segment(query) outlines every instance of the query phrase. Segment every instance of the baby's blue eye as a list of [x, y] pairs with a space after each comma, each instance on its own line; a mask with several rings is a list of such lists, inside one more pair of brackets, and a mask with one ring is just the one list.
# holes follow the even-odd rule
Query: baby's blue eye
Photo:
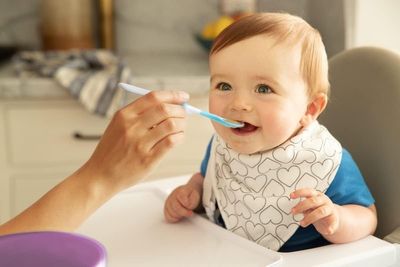
[[257, 89], [256, 90], [257, 93], [264, 94], [268, 94], [273, 92], [271, 88], [267, 85], [261, 84], [263, 85], [258, 85]]
[[217, 89], [222, 90], [220, 91], [224, 91], [231, 90], [231, 86], [229, 84], [225, 83], [220, 83], [217, 85]]

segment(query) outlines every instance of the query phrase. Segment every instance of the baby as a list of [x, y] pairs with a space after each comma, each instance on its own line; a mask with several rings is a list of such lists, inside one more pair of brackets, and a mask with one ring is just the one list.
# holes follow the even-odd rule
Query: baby
[[327, 55], [319, 33], [302, 19], [288, 14], [274, 13], [261, 13], [242, 18], [223, 31], [214, 42], [209, 59], [211, 82], [209, 105], [210, 112], [234, 120], [244, 122], [244, 127], [234, 129], [213, 123], [216, 133], [211, 140], [201, 167], [201, 173], [195, 173], [186, 184], [175, 189], [166, 200], [164, 211], [167, 222], [176, 222], [204, 209], [209, 219], [237, 234], [275, 251], [293, 251], [320, 246], [331, 243], [343, 243], [359, 239], [373, 233], [377, 223], [374, 201], [355, 162], [350, 155], [317, 119], [326, 106], [329, 91]]

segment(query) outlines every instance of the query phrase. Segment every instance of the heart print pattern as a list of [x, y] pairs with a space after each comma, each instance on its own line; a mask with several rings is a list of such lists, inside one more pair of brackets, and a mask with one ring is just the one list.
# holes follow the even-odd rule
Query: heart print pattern
[[[211, 151], [211, 156], [208, 164], [213, 164], [212, 168], [208, 168], [204, 185], [204, 192], [211, 192], [213, 197], [203, 196], [203, 203], [209, 217], [212, 211], [206, 209], [217, 202], [227, 229], [270, 249], [277, 250], [291, 237], [298, 228], [301, 216], [292, 216], [291, 211], [292, 207], [299, 203], [299, 199], [293, 200], [289, 198], [290, 193], [299, 188], [311, 187], [324, 193], [335, 176], [341, 157], [341, 145], [323, 126], [315, 122], [291, 139], [271, 150], [249, 155], [238, 153], [230, 148], [219, 136], [214, 136]], [[207, 203], [208, 200], [215, 203]]]

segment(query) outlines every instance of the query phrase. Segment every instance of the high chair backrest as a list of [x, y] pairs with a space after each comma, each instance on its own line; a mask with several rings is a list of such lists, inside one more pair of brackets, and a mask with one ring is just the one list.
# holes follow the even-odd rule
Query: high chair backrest
[[395, 52], [373, 47], [362, 47], [351, 49], [337, 54], [329, 60], [329, 75], [331, 86], [331, 95], [327, 108], [319, 119], [341, 143], [344, 148], [348, 149], [357, 163], [375, 199], [378, 213], [378, 228], [375, 235], [382, 238], [388, 234], [400, 225], [400, 55]]

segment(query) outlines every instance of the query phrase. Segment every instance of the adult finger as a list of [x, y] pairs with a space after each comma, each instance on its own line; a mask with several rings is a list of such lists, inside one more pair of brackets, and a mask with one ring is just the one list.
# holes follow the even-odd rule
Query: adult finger
[[[150, 109], [141, 115], [140, 115], [133, 121], [128, 124], [130, 124], [129, 128], [130, 136], [135, 136], [136, 139], [140, 139], [140, 143], [137, 143], [141, 150], [141, 151], [148, 152], [158, 143], [170, 135], [176, 134], [183, 131], [186, 125], [186, 113], [181, 106], [175, 105], [160, 104], [159, 107], [162, 106], [162, 108]], [[168, 145], [166, 149], [179, 142], [182, 138], [172, 136], [164, 142]]]
[[137, 114], [140, 114], [146, 110], [161, 103], [181, 104], [189, 100], [189, 94], [183, 91], [172, 91], [163, 90], [159, 91], [153, 91], [137, 99], [125, 107], [128, 109]]
[[183, 143], [185, 137], [184, 132], [177, 132], [179, 133], [174, 133], [166, 136], [164, 137], [154, 144], [150, 151], [154, 162], [158, 162], [168, 151], [177, 145]]
[[135, 139], [148, 135], [149, 130], [156, 128], [160, 124], [169, 119], [177, 118], [182, 119], [186, 118], [186, 113], [184, 109], [181, 105], [168, 104], [164, 103], [159, 103], [148, 109], [141, 114], [138, 114], [128, 109], [121, 109], [115, 113], [112, 121], [125, 131], [131, 132], [131, 136], [135, 136]]
[[180, 105], [164, 103], [160, 103], [153, 106], [140, 114], [140, 119], [142, 123], [144, 129], [152, 129], [157, 127], [161, 124], [166, 120], [173, 118], [186, 118], [187, 115], [183, 107]]
[[137, 144], [140, 151], [144, 151], [145, 153], [150, 152], [152, 155], [156, 153], [159, 154], [159, 149], [154, 150], [155, 146], [162, 142], [161, 149], [168, 150], [177, 144], [183, 142], [184, 136], [184, 132], [186, 125], [186, 119], [181, 119], [171, 118], [166, 120], [154, 128], [150, 129], [143, 133], [137, 133], [135, 128], [131, 128], [132, 134], [141, 135], [141, 142]]

